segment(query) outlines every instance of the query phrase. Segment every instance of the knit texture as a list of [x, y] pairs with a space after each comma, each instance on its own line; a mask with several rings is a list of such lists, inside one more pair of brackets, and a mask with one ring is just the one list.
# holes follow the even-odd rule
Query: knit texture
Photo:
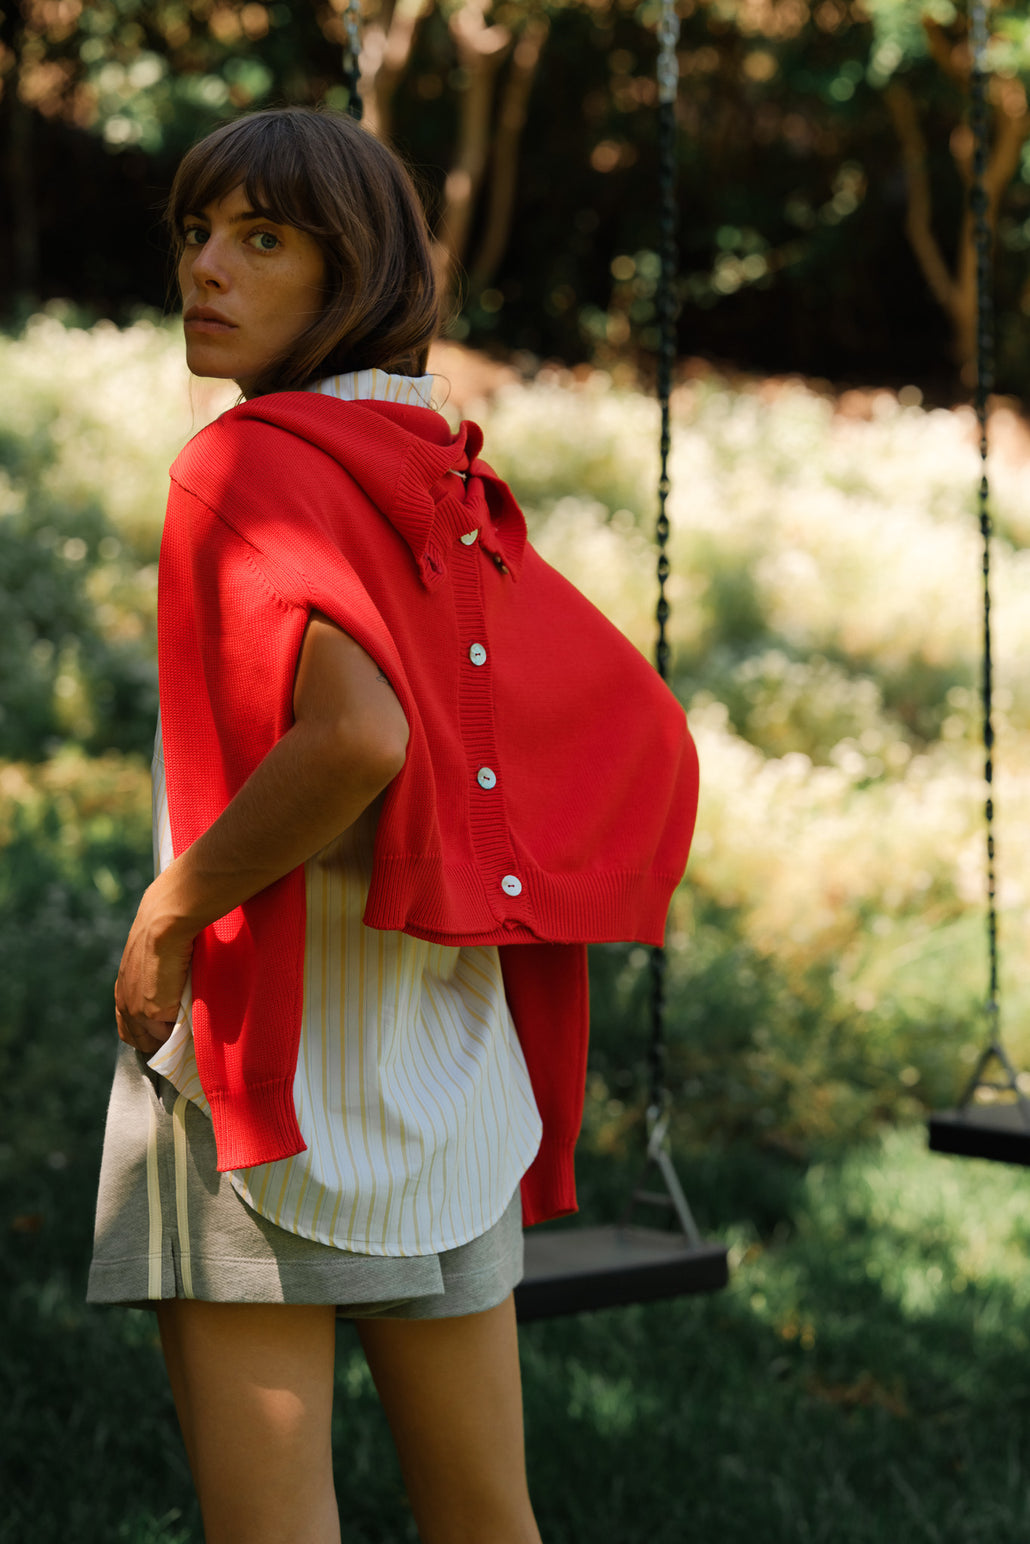
[[[599, 612], [527, 545], [522, 515], [505, 484], [479, 458], [481, 432], [465, 423], [456, 434], [431, 410], [287, 393], [257, 399], [228, 413], [192, 440], [174, 465], [161, 557], [159, 611], [160, 689], [172, 838], [178, 854], [208, 827], [291, 722], [293, 678], [308, 614], [321, 611], [357, 640], [386, 674], [404, 709], [410, 730], [406, 764], [388, 789], [378, 827], [366, 923], [446, 943], [501, 945], [506, 988], [544, 1122], [544, 1145], [523, 1186], [530, 1220], [573, 1207], [571, 1152], [581, 1119], [587, 1024], [584, 943], [621, 939], [661, 942], [669, 897], [683, 872], [696, 812], [697, 764], [682, 710], [645, 660]], [[303, 1150], [291, 1099], [301, 1008], [304, 913], [303, 870], [299, 868], [203, 932], [194, 947], [193, 1017], [198, 1069], [211, 1106], [221, 1169], [248, 1166]], [[497, 777], [486, 791], [476, 777], [484, 766]]]

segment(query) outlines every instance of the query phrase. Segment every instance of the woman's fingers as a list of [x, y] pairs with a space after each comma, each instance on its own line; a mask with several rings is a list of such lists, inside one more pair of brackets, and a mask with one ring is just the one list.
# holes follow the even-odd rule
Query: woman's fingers
[[116, 1007], [116, 1020], [119, 1037], [122, 1041], [146, 1055], [152, 1055], [169, 1037], [174, 1027], [174, 1021], [164, 1021], [129, 1019]]
[[116, 1020], [120, 1039], [150, 1055], [168, 1039], [174, 1027], [189, 969], [192, 952], [192, 939], [155, 926], [153, 921], [155, 884], [144, 896], [125, 945], [115, 988]]

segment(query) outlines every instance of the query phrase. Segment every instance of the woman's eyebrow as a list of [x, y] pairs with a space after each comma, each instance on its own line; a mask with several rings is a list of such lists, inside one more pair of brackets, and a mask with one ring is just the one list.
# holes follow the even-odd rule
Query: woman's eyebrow
[[[259, 209], [247, 209], [231, 216], [228, 223], [235, 225], [255, 219], [260, 219], [280, 225], [286, 223], [267, 210]], [[203, 210], [191, 210], [184, 211], [183, 219], [197, 219], [209, 224], [209, 218]]]

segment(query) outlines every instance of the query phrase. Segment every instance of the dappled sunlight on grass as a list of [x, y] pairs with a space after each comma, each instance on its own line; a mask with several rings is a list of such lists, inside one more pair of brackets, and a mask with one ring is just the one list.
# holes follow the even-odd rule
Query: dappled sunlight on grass
[[[523, 1336], [531, 1473], [554, 1497], [547, 1536], [569, 1541], [594, 1536], [603, 1517], [606, 1536], [619, 1541], [721, 1537], [794, 1544], [801, 1539], [853, 1544], [926, 1538], [956, 1544], [1000, 1538], [1015, 1544], [1029, 1520], [1025, 1447], [1030, 1390], [1019, 1369], [1026, 1342], [1024, 1268], [1018, 1254], [1023, 1177], [1019, 1173], [930, 1156], [915, 1133], [899, 1133], [856, 1149], [839, 1162], [820, 1164], [798, 1179], [789, 1217], [765, 1234], [727, 1212], [720, 1230], [730, 1247], [734, 1275], [725, 1293], [528, 1327]], [[705, 1206], [732, 1191], [735, 1156], [726, 1154], [722, 1166], [690, 1177]], [[571, 1388], [576, 1389], [578, 1419], [570, 1441], [565, 1415]], [[623, 1390], [623, 1420], [613, 1419], [612, 1401]], [[607, 1476], [600, 1497], [592, 1478]], [[983, 1258], [974, 1272], [970, 1251]]]

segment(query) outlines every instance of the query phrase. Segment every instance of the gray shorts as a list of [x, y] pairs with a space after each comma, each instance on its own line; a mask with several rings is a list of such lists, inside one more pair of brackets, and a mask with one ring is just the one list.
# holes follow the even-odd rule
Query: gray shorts
[[232, 1187], [229, 1175], [218, 1173], [211, 1120], [147, 1065], [137, 1051], [121, 1045], [108, 1113], [100, 1178], [93, 1257], [87, 1293], [87, 1301], [152, 1309], [159, 1299], [191, 1297], [214, 1302], [333, 1304], [344, 1317], [434, 1318], [482, 1312], [502, 1302], [521, 1278], [523, 1252], [519, 1190], [500, 1220], [483, 1235], [459, 1247], [428, 1256], [402, 1258], [364, 1255], [332, 1247], [282, 1230], [247, 1205]]

